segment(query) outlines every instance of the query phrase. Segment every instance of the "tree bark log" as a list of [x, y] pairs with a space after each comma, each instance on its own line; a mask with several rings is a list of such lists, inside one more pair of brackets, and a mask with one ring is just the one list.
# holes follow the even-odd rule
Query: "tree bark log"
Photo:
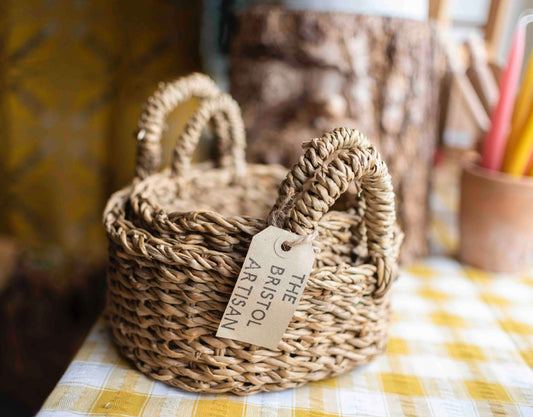
[[405, 235], [401, 258], [405, 261], [427, 253], [428, 197], [432, 161], [437, 138], [438, 103], [440, 82], [444, 73], [444, 62], [433, 28], [428, 23], [391, 18], [311, 11], [298, 11], [268, 6], [251, 9], [239, 15], [231, 53], [231, 92], [242, 107], [249, 140], [249, 157], [252, 161], [292, 165], [301, 153], [301, 143], [334, 128], [343, 126], [357, 128], [375, 143], [389, 166], [397, 196], [398, 219]]

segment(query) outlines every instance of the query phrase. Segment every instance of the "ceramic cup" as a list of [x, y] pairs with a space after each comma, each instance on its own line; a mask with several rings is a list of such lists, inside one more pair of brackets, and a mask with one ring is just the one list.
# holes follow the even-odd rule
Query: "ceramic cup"
[[460, 227], [460, 242], [459, 255], [462, 261], [473, 266], [490, 271], [497, 272], [516, 273], [524, 271], [531, 263], [533, 252], [533, 177], [514, 177], [503, 173], [486, 170], [471, 162], [466, 162], [462, 171], [459, 221]]

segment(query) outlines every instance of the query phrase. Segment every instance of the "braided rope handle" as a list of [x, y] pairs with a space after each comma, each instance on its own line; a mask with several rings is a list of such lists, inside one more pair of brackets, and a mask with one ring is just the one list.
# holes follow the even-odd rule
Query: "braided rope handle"
[[358, 131], [346, 128], [339, 128], [327, 133], [320, 138], [316, 138], [304, 144], [306, 151], [281, 184], [277, 200], [269, 215], [268, 224], [274, 225], [304, 236], [315, 233], [318, 223], [322, 217], [353, 181], [361, 182], [362, 196], [366, 204], [366, 209], [363, 218], [367, 229], [368, 249], [371, 260], [377, 267], [377, 287], [374, 295], [379, 298], [387, 292], [397, 273], [395, 237], [396, 219], [394, 194], [390, 176], [386, 165], [373, 145]]
[[[162, 156], [161, 136], [165, 126], [165, 121], [169, 113], [173, 111], [176, 107], [193, 97], [197, 97], [201, 99], [207, 99], [217, 97], [222, 93], [211, 78], [203, 74], [195, 73], [188, 76], [179, 78], [172, 82], [159, 84], [158, 90], [148, 99], [139, 120], [137, 137], [138, 138], [136, 176], [142, 179], [153, 173], [160, 167]], [[228, 121], [221, 115], [214, 115], [215, 133], [219, 140], [219, 154], [223, 155], [230, 146], [229, 130]], [[221, 164], [228, 164], [228, 158], [222, 159]]]
[[235, 177], [243, 177], [245, 168], [245, 131], [240, 108], [236, 101], [229, 95], [223, 93], [216, 97], [204, 100], [196, 111], [190, 118], [178, 140], [173, 152], [171, 167], [172, 171], [177, 178], [186, 178], [189, 171], [193, 153], [198, 144], [203, 127], [213, 118], [219, 116], [223, 116], [229, 123], [229, 136], [231, 139], [231, 148], [226, 156], [233, 166]]

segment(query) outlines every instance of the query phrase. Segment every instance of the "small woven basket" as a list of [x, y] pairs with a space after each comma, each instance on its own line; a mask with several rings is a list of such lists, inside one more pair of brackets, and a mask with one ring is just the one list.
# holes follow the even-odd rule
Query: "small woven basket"
[[[385, 349], [390, 313], [387, 293], [397, 274], [397, 258], [401, 235], [396, 226], [393, 191], [386, 165], [369, 141], [355, 130], [340, 128], [308, 142], [303, 155], [289, 173], [281, 166], [246, 165], [244, 158], [245, 137], [239, 107], [229, 96], [221, 93], [207, 77], [197, 74], [161, 86], [148, 102], [140, 121], [137, 176], [131, 185], [113, 195], [105, 208], [104, 221], [109, 241], [108, 295], [106, 313], [115, 341], [125, 356], [147, 375], [188, 391], [246, 394], [285, 389], [338, 374], [368, 362]], [[277, 349], [272, 350], [247, 343], [216, 337], [216, 332], [253, 236], [269, 225], [274, 225], [303, 236], [314, 235], [313, 245], [317, 253], [314, 267], [295, 314]], [[160, 138], [166, 115], [179, 104], [192, 96], [201, 97], [201, 104], [186, 126], [177, 143], [170, 167], [155, 174], [161, 160]], [[219, 145], [219, 164], [190, 164], [191, 158], [203, 128], [213, 118]], [[350, 206], [335, 211], [332, 206], [346, 190], [352, 197]]]

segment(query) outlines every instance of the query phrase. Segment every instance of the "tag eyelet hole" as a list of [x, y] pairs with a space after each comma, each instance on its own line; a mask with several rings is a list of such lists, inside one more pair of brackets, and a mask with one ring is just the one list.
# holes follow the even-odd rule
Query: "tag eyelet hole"
[[282, 243], [281, 248], [284, 252], [289, 252], [291, 250], [291, 246], [289, 246], [289, 242], [286, 241]]
[[293, 249], [290, 245], [290, 241], [287, 240], [287, 236], [279, 236], [276, 240], [274, 244], [274, 252], [279, 258], [284, 259], [289, 259], [292, 254], [292, 249]]

